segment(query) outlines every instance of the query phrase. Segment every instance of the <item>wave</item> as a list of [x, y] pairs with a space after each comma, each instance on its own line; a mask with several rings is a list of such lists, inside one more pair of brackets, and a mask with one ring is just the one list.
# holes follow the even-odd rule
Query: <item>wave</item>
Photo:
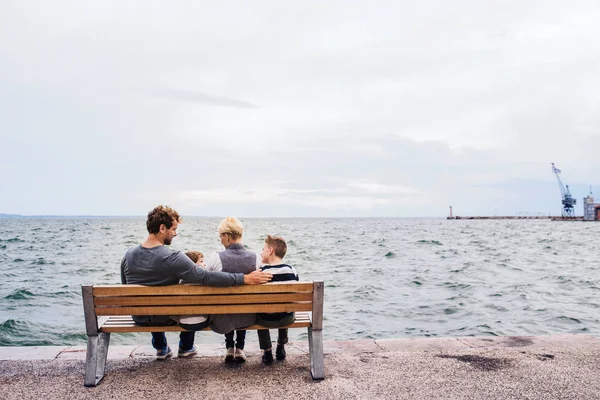
[[0, 239], [0, 242], [15, 243], [21, 243], [26, 241], [17, 237], [13, 237], [15, 238], [6, 239], [4, 240]]
[[53, 261], [48, 261], [46, 260], [42, 257], [38, 258], [38, 259], [31, 263], [31, 265], [53, 265], [56, 263]]
[[576, 318], [570, 317], [563, 315], [558, 317], [557, 316], [556, 320], [563, 321], [569, 323], [576, 323], [578, 324], [582, 322], [582, 321]]
[[78, 291], [58, 291], [56, 292], [45, 293], [43, 297], [54, 298], [79, 298], [80, 296], [80, 292]]
[[418, 240], [417, 243], [426, 244], [439, 245], [443, 245], [443, 243], [437, 240]]
[[5, 300], [28, 300], [34, 298], [35, 296], [33, 293], [25, 289], [18, 289], [3, 298]]
[[466, 289], [471, 287], [471, 285], [469, 284], [463, 283], [451, 282], [445, 281], [447, 282], [443, 282], [442, 285], [447, 287], [450, 288]]
[[81, 345], [85, 343], [87, 337], [83, 330], [74, 331], [64, 326], [52, 326], [44, 324], [37, 324], [22, 320], [16, 319], [9, 319], [0, 324], [0, 346], [11, 346], [15, 347], [22, 346], [52, 346]]

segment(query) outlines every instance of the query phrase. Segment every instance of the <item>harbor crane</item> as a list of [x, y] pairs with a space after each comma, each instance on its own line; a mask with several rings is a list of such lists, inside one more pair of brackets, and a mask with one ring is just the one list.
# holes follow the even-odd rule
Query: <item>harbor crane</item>
[[560, 169], [556, 168], [554, 163], [550, 163], [552, 164], [552, 171], [555, 175], [561, 192], [563, 209], [562, 210], [562, 217], [574, 217], [574, 206], [576, 203], [576, 199], [573, 198], [570, 192], [568, 185], [563, 185], [559, 175], [562, 171]]

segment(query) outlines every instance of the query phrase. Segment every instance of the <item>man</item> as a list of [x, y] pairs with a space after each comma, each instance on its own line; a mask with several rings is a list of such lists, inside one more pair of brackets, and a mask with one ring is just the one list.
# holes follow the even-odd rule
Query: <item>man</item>
[[[146, 240], [140, 245], [130, 248], [126, 253], [121, 263], [121, 280], [123, 284], [139, 284], [151, 286], [161, 286], [177, 284], [182, 280], [186, 282], [219, 287], [234, 286], [246, 284], [259, 284], [268, 282], [271, 278], [270, 274], [257, 271], [247, 275], [239, 273], [209, 272], [198, 266], [182, 252], [169, 249], [164, 245], [170, 245], [177, 232], [178, 225], [181, 221], [179, 214], [169, 207], [160, 205], [148, 213], [146, 225], [149, 234]], [[182, 326], [191, 331], [181, 332], [180, 337], [178, 357], [188, 357], [198, 352], [198, 348], [194, 343], [195, 331], [202, 329], [209, 324], [205, 322], [200, 324]], [[164, 332], [152, 332], [152, 345], [157, 350], [156, 359], [164, 359], [172, 355], [172, 350], [168, 345]], [[149, 326], [156, 325], [174, 324], [177, 322], [166, 316], [132, 316], [136, 323]]]

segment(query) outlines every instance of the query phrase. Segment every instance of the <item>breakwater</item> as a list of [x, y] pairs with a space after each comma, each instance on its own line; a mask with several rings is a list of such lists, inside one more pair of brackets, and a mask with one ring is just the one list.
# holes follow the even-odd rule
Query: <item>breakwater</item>
[[449, 216], [445, 219], [452, 220], [554, 220], [552, 221], [565, 220], [574, 221], [578, 220], [583, 221], [583, 217], [573, 217], [551, 216]]

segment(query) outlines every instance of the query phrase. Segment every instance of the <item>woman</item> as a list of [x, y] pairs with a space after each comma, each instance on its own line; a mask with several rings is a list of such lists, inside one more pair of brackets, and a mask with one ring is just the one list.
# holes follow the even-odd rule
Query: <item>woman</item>
[[[220, 222], [218, 229], [220, 240], [225, 250], [214, 254], [206, 261], [206, 269], [210, 271], [234, 272], [248, 274], [262, 267], [261, 259], [256, 252], [245, 249], [242, 243], [243, 225], [237, 217], [227, 217]], [[218, 314], [210, 316], [210, 324], [213, 331], [220, 333], [225, 333], [226, 353], [225, 362], [246, 362], [244, 350], [246, 330], [235, 330], [236, 338], [234, 343], [234, 330], [255, 324], [256, 314]]]

